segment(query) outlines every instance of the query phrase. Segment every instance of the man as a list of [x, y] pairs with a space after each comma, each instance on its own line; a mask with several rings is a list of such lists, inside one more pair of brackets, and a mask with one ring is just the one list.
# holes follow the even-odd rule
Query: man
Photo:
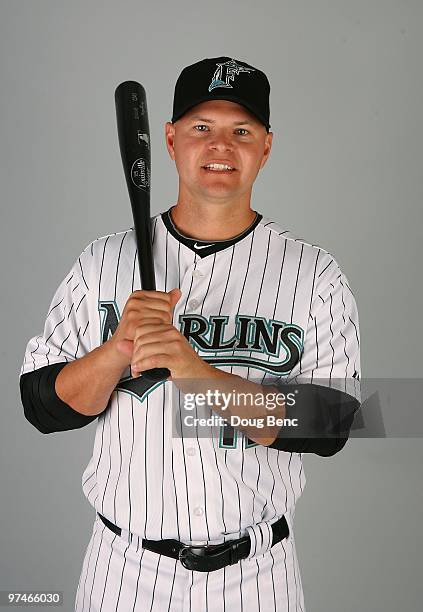
[[[134, 228], [96, 239], [84, 249], [53, 297], [43, 333], [29, 341], [19, 379], [26, 418], [42, 433], [75, 429], [97, 419], [93, 455], [81, 478], [84, 494], [96, 512], [92, 535], [86, 551], [75, 600], [75, 611], [200, 610], [305, 610], [293, 530], [295, 505], [306, 483], [301, 460], [306, 451], [329, 457], [343, 448], [360, 398], [359, 328], [356, 304], [347, 279], [332, 254], [299, 238], [251, 208], [252, 187], [272, 148], [269, 118], [269, 84], [264, 72], [242, 61], [223, 57], [206, 59], [185, 68], [176, 82], [172, 120], [165, 125], [166, 145], [180, 178], [177, 204], [151, 219], [157, 291], [140, 290]], [[195, 416], [205, 396], [209, 414], [223, 418], [207, 430], [197, 418], [194, 426], [182, 427], [183, 401], [194, 394]], [[171, 379], [154, 383], [142, 377], [143, 370], [168, 367]]]

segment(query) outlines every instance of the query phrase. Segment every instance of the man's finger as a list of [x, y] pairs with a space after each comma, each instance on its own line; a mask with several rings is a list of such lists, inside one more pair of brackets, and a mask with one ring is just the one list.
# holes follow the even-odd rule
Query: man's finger
[[160, 300], [170, 304], [170, 297], [168, 292], [153, 290], [137, 290], [132, 293], [130, 297], [133, 298], [143, 300], [141, 299], [152, 300]]

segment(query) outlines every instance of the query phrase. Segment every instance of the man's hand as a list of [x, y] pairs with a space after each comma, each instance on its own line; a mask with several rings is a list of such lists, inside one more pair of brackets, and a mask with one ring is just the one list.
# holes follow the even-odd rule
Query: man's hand
[[[154, 368], [168, 368], [171, 373], [170, 380], [184, 393], [206, 393], [210, 388], [230, 393], [236, 390], [240, 393], [274, 393], [277, 389], [267, 386], [262, 386], [214, 367], [200, 357], [183, 334], [172, 324], [174, 308], [181, 296], [181, 292], [177, 287], [168, 292], [140, 290], [133, 292], [128, 299], [118, 326], [109, 342], [117, 360], [122, 358], [126, 367], [131, 364], [131, 374], [135, 377], [144, 371]], [[230, 404], [225, 412], [217, 406], [213, 406], [214, 412], [226, 418], [233, 414], [247, 419], [262, 418], [268, 414], [261, 404], [257, 406], [253, 404], [241, 406]], [[250, 439], [264, 445], [270, 445], [281, 427], [265, 427], [259, 430], [254, 426], [238, 426]], [[278, 406], [277, 417], [283, 417], [285, 411], [284, 407]]]
[[126, 357], [127, 365], [131, 365], [132, 376], [138, 376], [142, 371], [154, 368], [169, 368], [172, 378], [206, 377], [210, 367], [206, 362], [201, 359], [185, 337], [172, 323], [173, 310], [181, 295], [179, 287], [167, 292], [140, 290], [133, 292], [126, 303], [120, 322], [115, 332], [110, 340], [119, 354]]

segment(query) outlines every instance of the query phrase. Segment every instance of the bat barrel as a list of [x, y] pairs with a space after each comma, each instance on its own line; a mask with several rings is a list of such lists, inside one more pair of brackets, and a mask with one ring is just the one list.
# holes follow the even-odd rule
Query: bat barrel
[[[152, 244], [150, 209], [150, 186], [151, 164], [150, 139], [149, 124], [145, 89], [140, 83], [133, 81], [124, 81], [115, 89], [115, 100], [118, 134], [120, 150], [128, 191], [131, 203], [138, 254], [138, 259], [142, 289], [151, 290], [156, 290]], [[143, 376], [154, 381], [164, 380], [170, 376], [170, 371], [164, 367], [141, 372]]]

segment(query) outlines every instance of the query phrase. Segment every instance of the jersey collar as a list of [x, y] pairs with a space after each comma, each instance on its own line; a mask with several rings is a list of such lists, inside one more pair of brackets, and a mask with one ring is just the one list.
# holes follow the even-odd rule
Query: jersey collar
[[229, 239], [211, 241], [213, 240], [201, 240], [185, 236], [175, 226], [171, 217], [171, 216], [173, 206], [161, 214], [162, 221], [169, 232], [177, 241], [183, 244], [202, 258], [231, 246], [243, 239], [255, 229], [263, 217], [263, 215], [256, 212], [256, 217], [248, 228], [247, 228], [241, 233]]

